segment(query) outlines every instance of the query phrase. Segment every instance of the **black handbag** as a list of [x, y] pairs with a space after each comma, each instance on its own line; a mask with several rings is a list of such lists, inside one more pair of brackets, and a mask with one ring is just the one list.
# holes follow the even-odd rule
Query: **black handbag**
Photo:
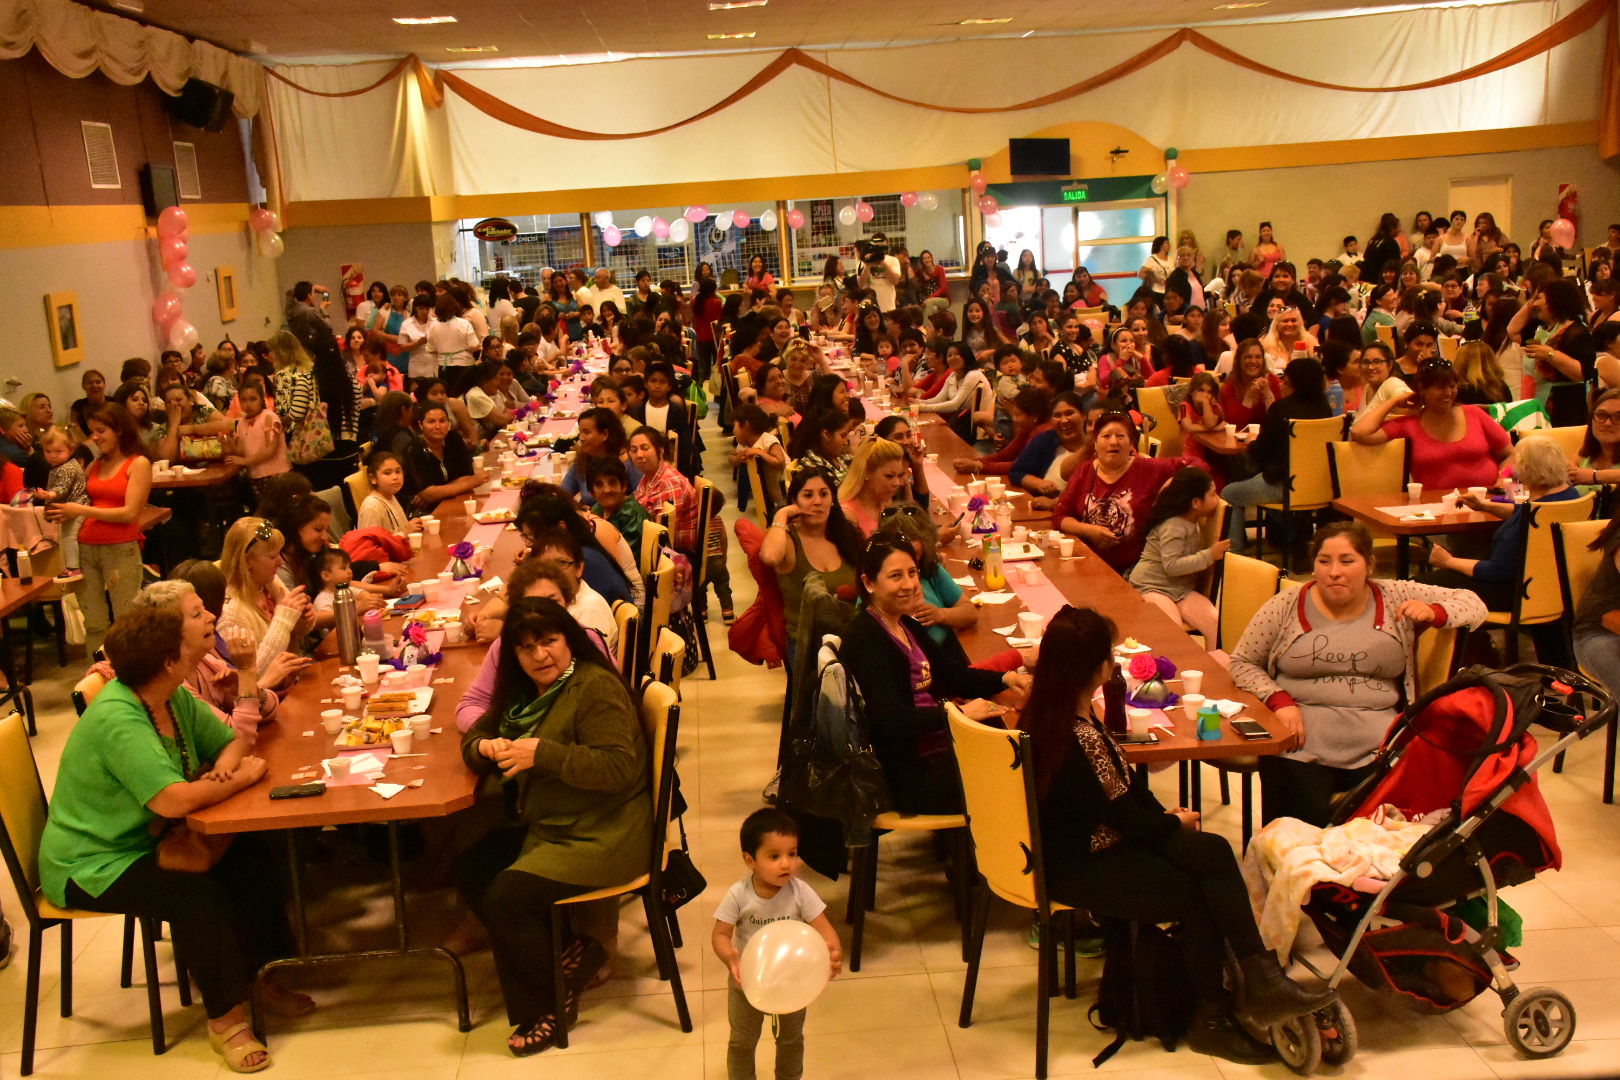
[[669, 852], [661, 879], [661, 897], [666, 907], [671, 910], [678, 909], [697, 897], [706, 889], [707, 881], [695, 865], [687, 849], [687, 840], [684, 829], [684, 822], [679, 822], [681, 838], [681, 847]]

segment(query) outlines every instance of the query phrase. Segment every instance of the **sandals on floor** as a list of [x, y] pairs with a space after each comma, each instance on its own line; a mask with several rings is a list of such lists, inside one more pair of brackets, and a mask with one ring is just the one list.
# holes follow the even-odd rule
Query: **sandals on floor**
[[513, 1036], [522, 1040], [520, 1045], [515, 1046], [508, 1042], [508, 1046], [515, 1057], [527, 1057], [541, 1053], [555, 1045], [557, 1031], [555, 1017], [547, 1016], [527, 1024], [522, 1025], [515, 1029]]
[[[221, 1032], [216, 1032], [210, 1027], [208, 1031], [210, 1043], [214, 1051], [223, 1057], [227, 1068], [233, 1072], [241, 1074], [258, 1072], [270, 1066], [271, 1060], [266, 1047], [256, 1039], [240, 1045], [228, 1045], [230, 1040], [242, 1031], [251, 1031], [251, 1025], [245, 1021], [234, 1025]], [[245, 1058], [254, 1053], [261, 1053], [265, 1055], [257, 1065], [243, 1065]]]

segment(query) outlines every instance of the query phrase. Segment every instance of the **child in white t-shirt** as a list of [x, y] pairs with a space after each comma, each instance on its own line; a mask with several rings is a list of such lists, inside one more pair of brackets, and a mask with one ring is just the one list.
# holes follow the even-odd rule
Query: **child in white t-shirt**
[[399, 458], [391, 452], [378, 450], [372, 453], [366, 462], [367, 477], [372, 489], [358, 509], [357, 528], [379, 527], [400, 535], [405, 535], [421, 528], [421, 518], [410, 518], [397, 497], [404, 485], [404, 470]]
[[311, 588], [319, 584], [319, 591], [312, 596], [312, 608], [317, 613], [333, 610], [336, 587], [340, 584], [351, 585], [353, 578], [350, 556], [341, 548], [329, 545], [311, 557], [306, 580]]
[[[741, 952], [758, 929], [774, 921], [795, 920], [811, 925], [825, 938], [831, 958], [831, 977], [836, 977], [843, 967], [840, 940], [825, 913], [826, 906], [813, 889], [795, 876], [799, 866], [797, 826], [792, 817], [775, 808], [763, 808], [749, 815], [740, 829], [743, 859], [750, 872], [730, 888], [717, 908], [711, 946], [728, 969], [728, 1014], [730, 1033], [727, 1061], [728, 1080], [755, 1080], [755, 1051], [765, 1016], [749, 1003], [740, 983]], [[776, 1018], [776, 1080], [799, 1080], [803, 1072], [803, 1028], [807, 1009]]]

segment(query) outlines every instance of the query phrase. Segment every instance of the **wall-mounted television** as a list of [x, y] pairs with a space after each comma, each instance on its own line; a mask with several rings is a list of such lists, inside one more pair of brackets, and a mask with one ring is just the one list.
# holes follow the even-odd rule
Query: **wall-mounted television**
[[1013, 176], [1071, 176], [1070, 140], [1066, 139], [1011, 139], [1009, 143], [1010, 171]]

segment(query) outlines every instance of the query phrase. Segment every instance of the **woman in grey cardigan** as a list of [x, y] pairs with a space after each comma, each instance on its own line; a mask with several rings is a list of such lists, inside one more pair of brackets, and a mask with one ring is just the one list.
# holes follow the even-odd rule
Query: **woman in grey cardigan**
[[499, 673], [491, 707], [463, 737], [462, 757], [474, 771], [501, 775], [512, 827], [493, 832], [459, 856], [453, 869], [458, 888], [488, 930], [510, 1021], [516, 1029], [507, 1042], [517, 1057], [538, 1053], [554, 1044], [558, 1024], [571, 1022], [579, 994], [607, 957], [594, 938], [566, 938], [562, 962], [568, 990], [567, 1001], [554, 1001], [550, 921], [556, 901], [631, 880], [646, 871], [652, 838], [649, 751], [637, 713], [623, 680], [577, 622], [553, 600], [528, 598], [517, 601], [507, 615], [502, 635]]
[[1335, 796], [1351, 789], [1368, 774], [1376, 750], [1399, 709], [1416, 698], [1415, 642], [1424, 628], [1451, 625], [1477, 627], [1485, 619], [1486, 607], [1474, 593], [1402, 580], [1375, 580], [1372, 539], [1364, 525], [1340, 522], [1318, 530], [1311, 543], [1314, 578], [1297, 589], [1287, 588], [1260, 607], [1231, 657], [1230, 671], [1237, 686], [1261, 699], [1299, 740], [1289, 754], [1261, 758], [1264, 821], [1287, 815], [1321, 827], [1327, 825]]

